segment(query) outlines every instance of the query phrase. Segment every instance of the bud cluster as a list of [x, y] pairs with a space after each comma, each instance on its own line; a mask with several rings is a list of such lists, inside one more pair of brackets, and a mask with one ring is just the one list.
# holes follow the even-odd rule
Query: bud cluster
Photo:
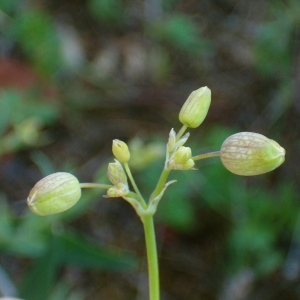
[[177, 149], [170, 158], [167, 163], [167, 169], [172, 170], [172, 169], [177, 170], [188, 170], [193, 169], [194, 165], [194, 162], [192, 158], [192, 153], [190, 147], [181, 146], [177, 148]]
[[[223, 143], [219, 151], [202, 154], [192, 157], [192, 152], [190, 147], [184, 146], [189, 137], [189, 133], [184, 133], [187, 128], [196, 128], [202, 123], [206, 116], [211, 102], [211, 90], [207, 87], [202, 87], [192, 92], [182, 107], [179, 114], [179, 120], [183, 125], [178, 133], [171, 129], [166, 149], [166, 157], [164, 173], [151, 195], [148, 204], [142, 197], [135, 183], [130, 171], [128, 163], [131, 155], [126, 143], [117, 139], [113, 140], [112, 147], [112, 151], [115, 157], [115, 162], [108, 164], [107, 177], [113, 185], [89, 184], [80, 184], [76, 177], [68, 173], [62, 172], [55, 173], [48, 176], [37, 182], [30, 192], [27, 201], [29, 208], [35, 213], [39, 215], [49, 215], [59, 213], [68, 209], [77, 203], [81, 196], [81, 188], [98, 186], [98, 187], [107, 189], [107, 193], [106, 197], [121, 197], [130, 203], [136, 210], [139, 215], [148, 214], [154, 214], [158, 203], [163, 195], [167, 187], [175, 181], [166, 182], [168, 175], [171, 170], [192, 170], [196, 160], [202, 159], [210, 157], [219, 156], [224, 166], [233, 173], [239, 175], [249, 176], [262, 174], [273, 170], [282, 164], [285, 158], [285, 150], [276, 142], [260, 134], [249, 132], [242, 132], [229, 136]], [[128, 185], [127, 174], [132, 185], [135, 192], [131, 192]], [[145, 156], [153, 155], [153, 149]]]
[[127, 195], [129, 191], [126, 173], [125, 172], [121, 164], [118, 160], [115, 160], [115, 163], [109, 163], [108, 166], [107, 175], [110, 181], [113, 185], [107, 192], [107, 196], [110, 197], [122, 197]]

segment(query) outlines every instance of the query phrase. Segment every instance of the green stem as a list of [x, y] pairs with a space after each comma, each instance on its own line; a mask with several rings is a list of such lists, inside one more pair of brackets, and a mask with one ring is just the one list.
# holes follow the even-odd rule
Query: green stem
[[159, 179], [157, 184], [155, 188], [150, 197], [150, 200], [154, 199], [154, 198], [160, 194], [166, 182], [171, 170], [168, 170], [164, 168]]
[[203, 154], [197, 155], [191, 158], [194, 160], [194, 161], [208, 158], [220, 156], [220, 151], [214, 151], [216, 152], [211, 152]]
[[132, 185], [134, 190], [140, 199], [140, 201], [144, 208], [147, 206], [147, 205], [137, 186], [130, 170], [128, 163], [124, 163], [124, 167], [130, 181]]
[[184, 133], [186, 131], [187, 127], [187, 125], [183, 125], [179, 131], [178, 132], [176, 136], [176, 141], [178, 141]]
[[106, 184], [94, 183], [80, 183], [80, 188], [93, 188], [108, 189], [114, 186]]
[[148, 267], [149, 285], [149, 300], [160, 300], [159, 279], [159, 272], [158, 263], [157, 250], [155, 232], [153, 217], [152, 215], [145, 215], [142, 219], [143, 222], [145, 238], [147, 254]]

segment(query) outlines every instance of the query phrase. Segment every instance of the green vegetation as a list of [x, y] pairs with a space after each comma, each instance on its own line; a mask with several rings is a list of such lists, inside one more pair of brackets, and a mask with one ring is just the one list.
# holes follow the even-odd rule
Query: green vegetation
[[[7, 274], [16, 290], [14, 295], [27, 300], [93, 299], [97, 297], [117, 300], [134, 298], [144, 283], [140, 276], [145, 272], [142, 232], [137, 218], [122, 200], [102, 199], [102, 195], [94, 191], [84, 191], [82, 200], [72, 209], [59, 215], [41, 218], [30, 213], [25, 204], [27, 196], [34, 183], [44, 176], [57, 171], [69, 172], [84, 180], [106, 183], [106, 165], [111, 159], [111, 140], [117, 138], [126, 141], [133, 157], [130, 166], [139, 188], [149, 196], [160, 173], [168, 127], [177, 125], [178, 111], [190, 91], [202, 85], [211, 86], [214, 102], [200, 133], [196, 131], [189, 146], [197, 153], [215, 151], [230, 134], [246, 130], [259, 132], [279, 142], [287, 151], [286, 163], [275, 172], [250, 179], [231, 174], [220, 164], [219, 157], [197, 162], [198, 171], [174, 172], [169, 178], [179, 181], [167, 190], [156, 214], [159, 251], [164, 277], [161, 288], [166, 297], [177, 299], [215, 299], [227, 292], [227, 282], [245, 270], [250, 270], [253, 277], [244, 298], [249, 299], [265, 289], [264, 299], [278, 299], [280, 293], [285, 292], [285, 299], [297, 299], [297, 290], [289, 284], [291, 279], [298, 284], [298, 275], [289, 266], [297, 263], [299, 221], [299, 169], [297, 155], [299, 151], [299, 88], [299, 46], [297, 42], [299, 23], [299, 5], [297, 0], [265, 2], [252, 4], [215, 1], [206, 5], [197, 1], [153, 1], [153, 10], [139, 1], [116, 1], [89, 0], [84, 3], [41, 1], [3, 0], [0, 5], [0, 231], [1, 269]], [[201, 263], [202, 268], [196, 274], [188, 259]], [[107, 280], [114, 278], [110, 292]], [[174, 284], [174, 277], [185, 285]], [[275, 287], [269, 296], [268, 286]], [[143, 157], [136, 156], [142, 150]]]

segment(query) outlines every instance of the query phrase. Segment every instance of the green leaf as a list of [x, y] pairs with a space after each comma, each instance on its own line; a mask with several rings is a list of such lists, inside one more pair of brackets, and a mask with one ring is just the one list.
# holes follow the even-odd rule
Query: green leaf
[[122, 19], [123, 14], [124, 16], [124, 7], [122, 1], [118, 0], [89, 0], [89, 6], [91, 13], [95, 15], [98, 19], [105, 22], [114, 24], [114, 26], [116, 22], [119, 23]]
[[92, 269], [111, 270], [123, 270], [121, 269], [136, 267], [136, 258], [131, 255], [120, 253], [115, 250], [109, 249], [106, 247], [99, 246], [97, 243], [89, 241], [72, 232], [69, 231], [61, 235], [57, 236], [58, 257], [57, 257], [59, 264], [71, 264], [79, 267]]
[[1, 0], [0, 3], [0, 10], [7, 14], [8, 14], [12, 13], [15, 8], [17, 7], [18, 1], [16, 0]]
[[14, 254], [20, 256], [31, 257], [37, 257], [43, 255], [47, 250], [49, 246], [49, 237], [51, 234], [51, 224], [50, 219], [37, 216], [30, 212], [25, 216], [18, 220], [13, 236], [10, 238], [9, 251]]
[[0, 198], [0, 249], [6, 249], [9, 245], [11, 239], [13, 235], [13, 222], [11, 213], [7, 204], [4, 200]]
[[50, 15], [45, 12], [37, 10], [26, 10], [12, 21], [10, 28], [6, 34], [10, 38], [14, 37], [21, 46], [30, 59], [34, 62], [37, 68], [46, 75], [50, 75], [59, 70], [62, 64], [62, 60], [59, 45], [59, 39]]
[[38, 259], [33, 261], [33, 264], [31, 268], [28, 272], [23, 278], [23, 282], [20, 288], [20, 297], [25, 299], [32, 300], [36, 300], [47, 299], [50, 291], [55, 281], [56, 273], [58, 268], [57, 257], [57, 249], [55, 241], [52, 239], [49, 244], [50, 246], [46, 254]]
[[167, 18], [160, 23], [150, 24], [148, 28], [150, 35], [162, 42], [163, 42], [177, 48], [182, 51], [188, 53], [192, 55], [197, 55], [206, 53], [210, 47], [208, 40], [207, 40], [201, 36], [201, 30], [199, 30], [199, 25], [186, 15], [180, 14], [176, 15], [174, 14]]
[[14, 125], [28, 118], [35, 117], [39, 119], [42, 124], [51, 124], [58, 114], [58, 110], [53, 106], [47, 103], [41, 102], [32, 97], [31, 93], [23, 93], [13, 90], [6, 89], [1, 92], [0, 103], [0, 134], [5, 128], [5, 126]]
[[79, 290], [74, 289], [74, 287], [70, 286], [71, 285], [63, 281], [59, 281], [54, 287], [52, 291], [50, 296], [49, 296], [48, 300], [58, 300], [62, 299], [67, 300], [80, 300], [84, 299], [84, 292]]

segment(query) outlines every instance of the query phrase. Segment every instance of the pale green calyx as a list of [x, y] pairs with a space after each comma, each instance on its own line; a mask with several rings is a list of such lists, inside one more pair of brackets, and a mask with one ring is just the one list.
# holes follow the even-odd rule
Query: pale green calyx
[[127, 163], [128, 162], [130, 158], [130, 153], [127, 144], [121, 140], [115, 139], [112, 144], [112, 151], [114, 155], [117, 160], [123, 163]]
[[110, 197], [117, 197], [126, 195], [129, 191], [126, 174], [121, 164], [118, 160], [115, 160], [115, 163], [109, 163], [108, 166], [107, 174], [109, 179], [114, 186], [107, 191], [107, 196]]
[[174, 162], [177, 164], [183, 164], [187, 162], [191, 157], [191, 151], [190, 147], [180, 146], [176, 152], [175, 151], [174, 158]]
[[171, 157], [167, 163], [167, 169], [172, 170], [170, 169], [179, 170], [188, 170], [193, 169], [194, 165], [194, 162], [192, 158], [192, 153], [190, 147], [180, 146], [174, 153]]
[[42, 216], [56, 214], [67, 210], [73, 206], [77, 203], [81, 196], [81, 191], [80, 184], [76, 177], [71, 174], [63, 172], [58, 172], [47, 176], [37, 182], [30, 192], [27, 199], [27, 203], [31, 211], [37, 214]]
[[285, 159], [285, 150], [276, 142], [258, 133], [246, 132], [241, 132], [228, 137], [223, 143], [220, 150], [220, 157], [223, 164], [228, 170], [237, 175], [250, 176], [262, 174], [273, 170], [282, 164]]
[[123, 197], [127, 195], [129, 191], [127, 186], [125, 185], [123, 186], [121, 186], [118, 188], [114, 186], [108, 189], [106, 197], [105, 195], [104, 197], [108, 198], [119, 197]]
[[114, 160], [116, 161], [113, 163], [109, 163], [108, 166], [107, 174], [109, 179], [113, 185], [118, 187], [121, 184], [127, 184], [127, 177], [125, 172], [122, 166], [118, 160]]
[[179, 119], [182, 124], [188, 126], [186, 127], [195, 128], [197, 127], [202, 123], [206, 116], [211, 102], [211, 90], [206, 86], [193, 91], [185, 102], [179, 113]]

